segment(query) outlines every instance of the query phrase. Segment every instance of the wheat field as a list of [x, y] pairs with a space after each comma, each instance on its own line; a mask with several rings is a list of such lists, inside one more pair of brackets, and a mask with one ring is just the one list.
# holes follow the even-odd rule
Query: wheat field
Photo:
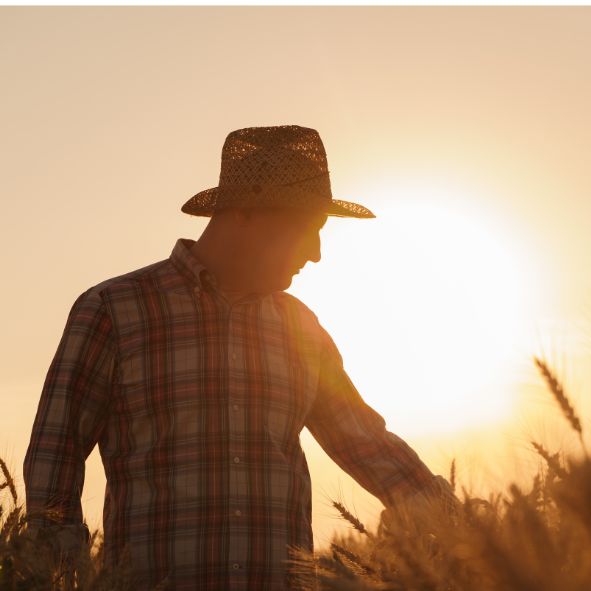
[[[299, 591], [343, 590], [432, 591], [588, 591], [591, 587], [591, 461], [585, 447], [583, 423], [559, 380], [545, 361], [534, 357], [534, 362], [561, 414], [580, 439], [581, 455], [565, 457], [557, 451], [547, 449], [535, 440], [531, 442], [532, 453], [540, 456], [544, 463], [527, 488], [509, 484], [507, 490], [493, 493], [486, 499], [473, 497], [457, 484], [455, 460], [450, 466], [449, 481], [460, 502], [452, 507], [437, 498], [420, 505], [409, 503], [383, 510], [377, 530], [371, 531], [341, 503], [333, 501], [334, 511], [351, 524], [352, 532], [346, 536], [334, 536], [328, 551], [311, 555], [294, 550], [290, 568]], [[93, 531], [89, 544], [70, 556], [59, 555], [54, 538], [32, 539], [27, 533], [27, 517], [6, 464], [0, 459], [2, 503], [0, 507], [0, 591], [33, 590], [132, 590], [130, 575], [124, 556], [117, 571], [107, 572], [101, 567], [102, 539], [99, 531]]]

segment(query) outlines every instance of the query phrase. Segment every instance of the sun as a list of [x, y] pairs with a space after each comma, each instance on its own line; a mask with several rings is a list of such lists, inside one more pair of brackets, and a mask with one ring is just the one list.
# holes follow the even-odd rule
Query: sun
[[527, 304], [530, 291], [523, 268], [524, 258], [506, 232], [481, 214], [420, 195], [409, 201], [375, 208], [376, 220], [334, 220], [326, 225], [322, 235], [323, 260], [317, 265], [307, 267], [291, 291], [311, 307], [338, 344], [344, 359], [345, 367], [364, 399], [384, 416], [392, 430], [417, 435], [457, 432], [501, 421], [509, 415], [513, 407], [512, 372], [527, 345]]

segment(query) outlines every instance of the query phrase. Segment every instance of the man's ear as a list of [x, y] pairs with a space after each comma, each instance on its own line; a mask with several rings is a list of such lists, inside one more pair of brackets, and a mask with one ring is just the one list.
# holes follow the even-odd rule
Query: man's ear
[[244, 226], [248, 222], [252, 214], [249, 210], [251, 208], [237, 207], [230, 206], [216, 211], [212, 217], [216, 222], [218, 221], [226, 223], [228, 222], [232, 225]]
[[252, 224], [260, 217], [261, 213], [259, 209], [251, 207], [237, 207], [233, 209], [232, 213], [234, 222], [240, 227], [244, 227]]

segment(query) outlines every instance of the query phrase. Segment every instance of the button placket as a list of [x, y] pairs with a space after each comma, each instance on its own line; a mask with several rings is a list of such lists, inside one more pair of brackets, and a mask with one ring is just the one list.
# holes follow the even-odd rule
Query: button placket
[[[235, 445], [243, 438], [245, 427], [244, 422], [245, 416], [242, 412], [244, 409], [242, 402], [240, 387], [241, 382], [240, 374], [243, 368], [242, 358], [235, 332], [233, 329], [233, 315], [235, 311], [234, 305], [229, 309], [228, 326], [227, 355], [229, 369], [228, 398], [229, 417], [230, 435]], [[241, 455], [241, 449], [237, 448], [233, 448], [236, 453], [233, 455]], [[237, 383], [233, 381], [238, 379]]]
[[244, 386], [243, 375], [243, 361], [239, 344], [239, 325], [234, 322], [236, 314], [240, 315], [240, 308], [230, 304], [228, 311], [227, 355], [226, 353], [228, 382], [227, 407], [229, 436], [230, 446], [228, 451], [229, 455], [229, 502], [228, 506], [230, 521], [229, 526], [230, 530], [228, 554], [230, 570], [236, 578], [244, 576], [248, 550], [243, 538], [238, 533], [238, 529], [244, 522], [242, 509], [245, 505], [245, 496], [248, 490], [247, 479], [248, 460], [244, 446], [246, 433], [243, 390]]

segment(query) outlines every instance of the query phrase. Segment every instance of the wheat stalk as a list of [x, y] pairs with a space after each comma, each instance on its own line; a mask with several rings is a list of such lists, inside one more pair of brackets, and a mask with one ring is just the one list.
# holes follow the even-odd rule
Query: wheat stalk
[[562, 385], [545, 362], [538, 357], [534, 357], [534, 361], [547, 384], [550, 390], [561, 409], [564, 415], [571, 426], [578, 434], [583, 449], [586, 449], [583, 439], [583, 435], [581, 422], [564, 390]]
[[333, 501], [332, 503], [334, 507], [338, 510], [342, 517], [350, 523], [356, 530], [365, 535], [371, 538], [372, 534], [368, 531], [360, 520], [347, 510], [345, 506], [337, 501]]
[[0, 457], [0, 468], [5, 478], [5, 482], [0, 485], [0, 490], [4, 488], [8, 487], [15, 504], [17, 504], [17, 499], [18, 501], [17, 494], [15, 484], [13, 479], [4, 461]]
[[355, 565], [363, 575], [371, 575], [375, 574], [374, 569], [364, 563], [358, 555], [344, 547], [340, 545], [335, 543], [331, 543], [331, 549], [335, 552], [345, 557], [349, 561]]
[[545, 460], [549, 467], [551, 469], [559, 476], [564, 479], [567, 475], [566, 471], [560, 464], [558, 458], [558, 454], [551, 455], [542, 445], [532, 441], [530, 442], [538, 454]]
[[455, 494], [456, 482], [456, 462], [455, 458], [454, 458], [451, 463], [450, 470], [450, 478], [449, 480], [451, 489], [454, 494]]

